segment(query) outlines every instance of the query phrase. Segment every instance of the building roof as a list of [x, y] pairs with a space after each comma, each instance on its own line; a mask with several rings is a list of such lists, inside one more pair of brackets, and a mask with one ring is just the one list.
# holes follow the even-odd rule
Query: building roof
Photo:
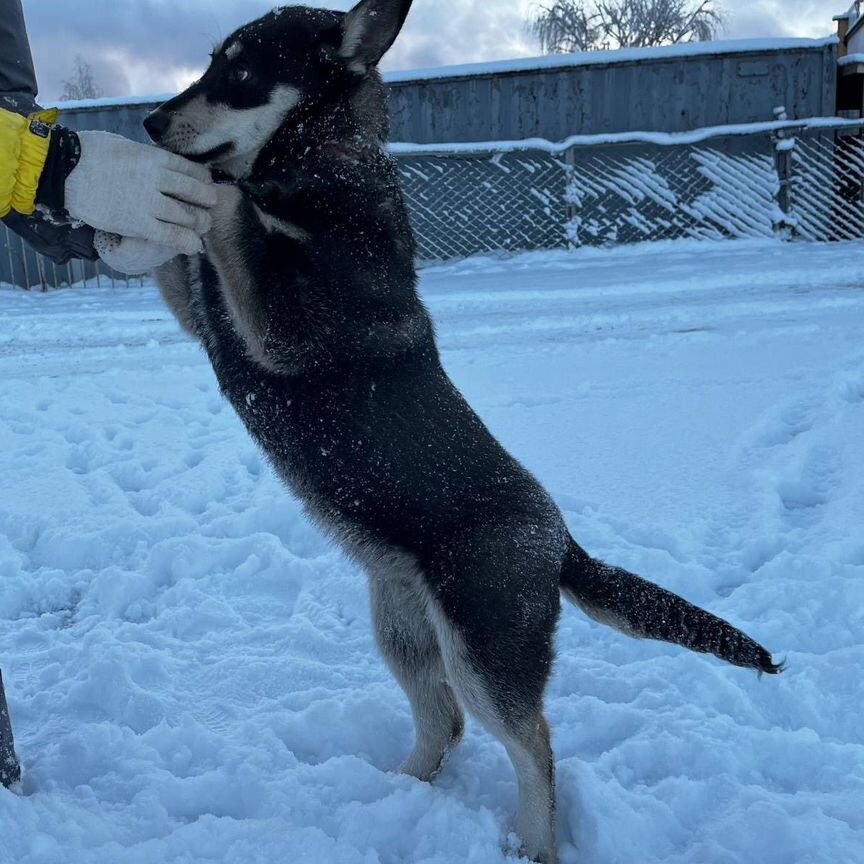
[[772, 37], [694, 42], [671, 45], [583, 52], [571, 54], [553, 54], [540, 57], [517, 58], [423, 69], [387, 72], [383, 74], [384, 82], [391, 84], [406, 83], [429, 79], [472, 77], [500, 74], [554, 70], [582, 66], [605, 65], [620, 63], [637, 63], [682, 58], [764, 53], [769, 52], [818, 50], [839, 43], [836, 34], [821, 38]]
[[851, 23], [848, 30], [844, 41], [847, 43], [852, 36], [859, 31], [864, 24], [864, 15], [860, 15], [853, 23]]
[[[439, 67], [430, 69], [415, 69], [385, 72], [382, 77], [387, 84], [408, 84], [428, 80], [489, 76], [505, 73], [525, 73], [556, 70], [584, 66], [647, 62], [698, 57], [751, 54], [762, 54], [769, 52], [823, 50], [838, 43], [838, 36], [833, 35], [823, 38], [764, 38], [706, 41], [673, 45], [585, 52], [574, 54], [559, 54]], [[58, 107], [64, 110], [96, 110], [121, 106], [156, 104], [165, 101], [175, 94], [150, 96], [105, 97], [98, 99], [67, 101], [49, 101], [42, 103], [45, 107]]]
[[859, 15], [855, 3], [853, 3], [846, 12], [834, 15], [832, 20], [836, 21], [857, 19]]

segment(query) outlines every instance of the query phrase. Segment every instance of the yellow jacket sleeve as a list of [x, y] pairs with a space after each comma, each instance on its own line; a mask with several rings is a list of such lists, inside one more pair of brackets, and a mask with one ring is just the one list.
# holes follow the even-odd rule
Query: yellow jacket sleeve
[[0, 218], [5, 217], [12, 209], [27, 216], [34, 211], [39, 182], [49, 150], [52, 131], [48, 124], [55, 123], [58, 113], [56, 109], [37, 112], [26, 117], [0, 108]]

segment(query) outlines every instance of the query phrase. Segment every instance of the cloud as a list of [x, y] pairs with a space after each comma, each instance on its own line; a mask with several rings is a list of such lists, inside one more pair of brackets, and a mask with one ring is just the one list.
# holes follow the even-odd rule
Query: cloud
[[851, 4], [851, 0], [834, 0], [827, 3], [823, 0], [766, 0], [729, 2], [725, 2], [727, 23], [725, 32], [729, 38], [744, 38], [770, 36], [822, 37], [836, 32], [836, 23], [832, 21], [833, 15], [845, 11]]
[[[164, 93], [181, 88], [203, 70], [212, 45], [240, 25], [268, 11], [274, 4], [265, 0], [23, 0], [42, 97], [48, 99], [58, 98], [71, 71], [77, 53], [89, 61], [106, 95]], [[404, 31], [383, 64], [386, 69], [407, 69], [539, 54], [539, 50], [524, 25], [536, 0], [415, 0]], [[837, 9], [827, 8], [823, 0], [724, 0], [727, 22], [724, 35], [729, 38], [790, 35], [817, 36], [833, 31], [832, 16], [846, 0], [836, 0]], [[346, 10], [351, 0], [333, 0], [314, 4]]]
[[237, 26], [265, 12], [272, 4], [258, 0], [215, 0], [208, 2], [197, 0], [79, 0], [60, 3], [55, 0], [24, 0], [25, 11], [41, 94], [46, 99], [59, 97], [64, 79], [70, 76], [75, 56], [79, 54], [104, 76], [97, 78], [107, 95], [124, 95], [128, 93], [161, 92], [172, 89], [190, 68], [200, 69], [205, 63], [212, 44]]

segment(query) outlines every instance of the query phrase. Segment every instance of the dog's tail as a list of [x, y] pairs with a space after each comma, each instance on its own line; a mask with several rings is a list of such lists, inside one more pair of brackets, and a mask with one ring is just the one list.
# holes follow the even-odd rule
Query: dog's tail
[[681, 645], [697, 652], [711, 653], [732, 664], [772, 674], [783, 671], [783, 664], [774, 664], [770, 653], [750, 637], [724, 620], [690, 603], [677, 595], [625, 570], [592, 558], [573, 541], [570, 553], [562, 575], [561, 588], [567, 597], [593, 618], [637, 638], [654, 639]]

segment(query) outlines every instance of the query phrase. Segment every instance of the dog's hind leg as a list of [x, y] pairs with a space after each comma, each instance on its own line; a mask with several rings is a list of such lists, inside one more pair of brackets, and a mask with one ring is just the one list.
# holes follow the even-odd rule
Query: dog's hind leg
[[[513, 826], [522, 843], [522, 853], [534, 861], [553, 864], [557, 858], [554, 830], [555, 795], [554, 790], [554, 763], [548, 727], [542, 708], [542, 698], [526, 693], [513, 697], [507, 694], [519, 672], [512, 676], [503, 673], [500, 663], [489, 664], [475, 649], [469, 649], [459, 635], [452, 633], [447, 639], [450, 644], [444, 651], [446, 669], [461, 701], [489, 732], [499, 739], [506, 749], [517, 775], [519, 790], [518, 808]], [[515, 671], [523, 659], [508, 650], [507, 656]]]
[[401, 771], [428, 782], [439, 772], [448, 753], [460, 740], [464, 726], [463, 714], [446, 679], [446, 674], [436, 635], [426, 615], [425, 599], [420, 589], [420, 576], [413, 572], [401, 572], [399, 566], [370, 573], [370, 590], [377, 643], [388, 666], [409, 698], [416, 731], [416, 746], [401, 767]]
[[556, 569], [525, 576], [528, 566], [519, 574], [518, 562], [497, 561], [468, 566], [443, 582], [430, 605], [448, 676], [462, 704], [504, 745], [516, 772], [520, 797], [514, 827], [522, 843], [522, 853], [534, 861], [552, 864], [558, 859], [554, 825], [555, 806], [554, 763], [548, 727], [543, 712], [543, 696], [553, 657], [552, 641], [559, 608]]
[[506, 725], [502, 733], [498, 736], [506, 748], [517, 775], [519, 786], [519, 801], [514, 828], [522, 843], [523, 852], [532, 860], [552, 864], [557, 860], [557, 848], [555, 838], [555, 804], [554, 759], [550, 741], [549, 728], [540, 706], [532, 717], [522, 723]]

